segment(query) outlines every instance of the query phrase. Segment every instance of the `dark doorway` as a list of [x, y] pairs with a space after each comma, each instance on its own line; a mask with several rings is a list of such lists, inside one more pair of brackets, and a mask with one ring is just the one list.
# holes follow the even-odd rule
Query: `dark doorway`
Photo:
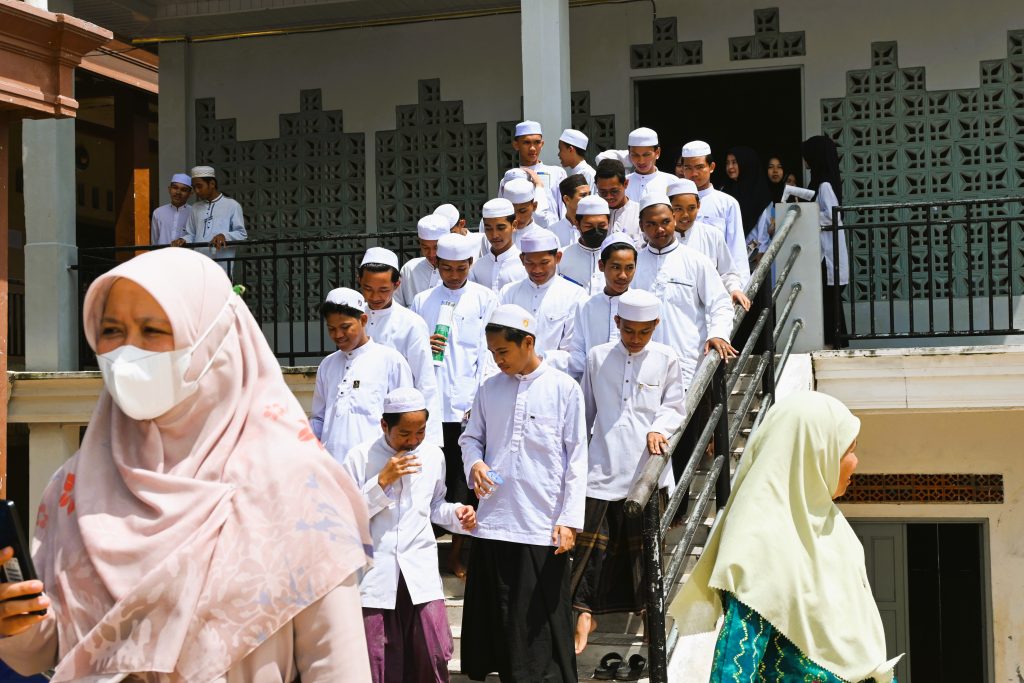
[[803, 133], [802, 73], [798, 67], [776, 70], [665, 78], [636, 81], [636, 125], [650, 127], [658, 132], [663, 152], [658, 163], [659, 169], [672, 174], [682, 146], [691, 139], [701, 139], [709, 143], [714, 153], [717, 169], [711, 181], [719, 188], [725, 180], [725, 156], [730, 147], [743, 144], [756, 150], [766, 170], [768, 154], [780, 154], [787, 173], [794, 172], [798, 183], [803, 183], [800, 149]]

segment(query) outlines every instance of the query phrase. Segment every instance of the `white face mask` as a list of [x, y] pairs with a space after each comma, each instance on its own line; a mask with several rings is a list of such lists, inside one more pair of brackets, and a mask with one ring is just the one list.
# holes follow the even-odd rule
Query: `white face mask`
[[167, 352], [148, 351], [132, 345], [124, 345], [110, 352], [97, 356], [104, 383], [113, 400], [127, 416], [137, 420], [151, 420], [167, 412], [196, 392], [200, 380], [209, 370], [227, 338], [227, 334], [196, 378], [186, 382], [185, 375], [190, 366], [194, 350], [212, 330], [223, 311], [190, 347]]

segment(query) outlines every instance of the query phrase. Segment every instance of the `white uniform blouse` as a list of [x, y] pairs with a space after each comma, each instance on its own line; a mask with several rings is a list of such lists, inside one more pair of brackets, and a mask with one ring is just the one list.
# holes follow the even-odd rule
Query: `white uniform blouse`
[[[817, 201], [819, 209], [819, 224], [823, 227], [832, 226], [832, 213], [833, 207], [838, 206], [839, 202], [829, 182], [824, 182], [819, 187], [817, 193]], [[828, 231], [822, 231], [820, 235], [820, 241], [822, 256], [826, 266], [826, 278], [828, 286], [834, 286], [834, 237], [835, 233]], [[839, 285], [847, 285], [849, 281], [849, 258], [845, 231], [841, 229], [837, 232], [839, 236]]]

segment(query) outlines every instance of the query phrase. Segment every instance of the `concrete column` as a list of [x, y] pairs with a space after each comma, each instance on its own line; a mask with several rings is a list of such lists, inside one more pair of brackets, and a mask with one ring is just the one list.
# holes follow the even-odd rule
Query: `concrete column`
[[25, 253], [26, 291], [26, 369], [38, 371], [75, 370], [78, 364], [78, 311], [77, 276], [68, 268], [77, 262], [76, 232], [75, 145], [75, 121], [71, 119], [24, 120], [22, 140], [26, 237]]
[[542, 162], [557, 166], [557, 138], [570, 123], [570, 41], [568, 0], [521, 0], [521, 42], [523, 85], [523, 106], [525, 118], [541, 122], [547, 144], [542, 153]]
[[[777, 304], [777, 312], [781, 313], [793, 286], [799, 282], [801, 289], [778, 342], [780, 351], [788, 338], [795, 322], [800, 319], [804, 324], [796, 338], [793, 349], [793, 353], [808, 353], [820, 350], [824, 347], [823, 314], [823, 294], [820, 267], [822, 257], [820, 242], [821, 229], [818, 222], [818, 212], [816, 203], [800, 203], [801, 212], [776, 260], [778, 271], [782, 268], [789, 258], [793, 245], [800, 245], [800, 253], [780, 294]], [[776, 216], [783, 217], [791, 205], [776, 204]]]
[[[192, 102], [189, 74], [189, 44], [183, 41], [163, 43], [159, 46], [160, 67], [159, 78], [160, 95], [158, 105], [159, 177], [157, 185], [163, 192], [174, 173], [188, 173], [194, 158], [194, 139], [190, 122], [195, 117], [190, 115], [190, 107], [194, 106]], [[158, 203], [164, 203], [165, 199], [161, 196]]]
[[35, 528], [37, 511], [44, 491], [53, 475], [77, 450], [80, 444], [79, 436], [80, 424], [36, 423], [30, 425], [29, 444], [29, 501], [27, 513], [30, 532]]

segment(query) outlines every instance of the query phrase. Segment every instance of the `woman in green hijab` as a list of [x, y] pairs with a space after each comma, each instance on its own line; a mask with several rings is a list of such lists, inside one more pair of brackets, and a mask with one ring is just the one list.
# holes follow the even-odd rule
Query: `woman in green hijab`
[[737, 471], [732, 495], [693, 573], [669, 609], [682, 636], [711, 632], [723, 615], [710, 681], [800, 681], [827, 683], [871, 680], [890, 683], [898, 658], [887, 661], [883, 626], [868, 583], [862, 546], [851, 527], [832, 500], [845, 492], [857, 463], [855, 448], [861, 422], [840, 401], [818, 392], [799, 392], [775, 405], [753, 437]]

